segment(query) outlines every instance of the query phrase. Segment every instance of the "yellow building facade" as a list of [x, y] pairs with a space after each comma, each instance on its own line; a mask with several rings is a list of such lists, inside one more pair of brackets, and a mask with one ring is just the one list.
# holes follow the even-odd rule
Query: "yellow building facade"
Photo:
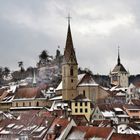
[[71, 101], [71, 110], [72, 110], [71, 114], [74, 115], [85, 115], [85, 116], [89, 122], [90, 119], [91, 111], [91, 101], [89, 99], [82, 95], [78, 95], [75, 99]]

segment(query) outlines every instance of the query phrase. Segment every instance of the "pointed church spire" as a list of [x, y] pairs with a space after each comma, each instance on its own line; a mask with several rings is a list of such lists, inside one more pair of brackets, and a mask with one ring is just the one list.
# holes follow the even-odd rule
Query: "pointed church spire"
[[72, 59], [73, 61], [73, 62], [77, 63], [75, 52], [73, 45], [72, 37], [71, 33], [70, 22], [70, 18], [71, 18], [69, 14], [67, 18], [68, 18], [68, 27], [67, 36], [65, 48], [64, 53], [64, 62], [66, 63], [71, 62]]
[[120, 47], [118, 45], [118, 57], [117, 62], [118, 60], [118, 65], [120, 65], [120, 54], [119, 50], [120, 52]]

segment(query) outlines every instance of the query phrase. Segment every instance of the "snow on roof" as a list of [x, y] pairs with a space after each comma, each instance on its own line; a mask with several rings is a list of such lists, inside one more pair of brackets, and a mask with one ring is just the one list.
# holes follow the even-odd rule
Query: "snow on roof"
[[40, 126], [42, 127], [38, 127], [34, 132], [40, 132], [46, 127]]
[[140, 131], [139, 130], [137, 131], [130, 127], [129, 128], [126, 124], [122, 124], [120, 125], [119, 125], [118, 129], [118, 133], [127, 134], [139, 134], [140, 136]]
[[80, 82], [85, 75], [86, 74], [79, 74], [78, 77], [78, 84]]
[[125, 92], [128, 88], [129, 87], [123, 87], [125, 88], [121, 87], [115, 86], [111, 88], [110, 91], [120, 91], [120, 90]]
[[98, 85], [95, 81], [91, 75], [85, 74], [85, 75], [82, 80], [78, 83], [79, 85], [77, 86], [98, 86]]
[[26, 127], [22, 130], [31, 130], [37, 127], [37, 125], [34, 125]]
[[83, 83], [81, 84], [77, 85], [79, 86], [98, 86], [98, 84], [96, 83]]
[[46, 93], [50, 94], [51, 93], [55, 93], [55, 89], [52, 87], [50, 87], [47, 91]]
[[1, 131], [0, 134], [10, 134], [11, 131], [8, 131], [4, 129], [4, 130]]
[[125, 118], [129, 118], [129, 116], [125, 114], [120, 114], [122, 115], [115, 115], [118, 117]]
[[0, 127], [0, 132], [3, 128], [4, 127]]
[[125, 96], [125, 93], [121, 92], [119, 92], [115, 95], [118, 96]]
[[15, 93], [17, 86], [18, 85], [11, 85], [9, 90], [7, 90], [8, 94], [10, 92]]
[[102, 116], [107, 117], [114, 117], [115, 113], [111, 111], [105, 111], [101, 113], [104, 115]]
[[9, 109], [24, 109], [22, 110], [27, 109], [42, 109], [44, 107], [39, 107], [33, 106], [35, 107], [31, 106], [29, 107], [12, 107]]
[[120, 108], [114, 108], [115, 111], [124, 111]]
[[59, 90], [63, 89], [62, 88], [62, 80], [56, 89], [56, 91]]
[[11, 128], [16, 124], [13, 123], [8, 125], [7, 124], [7, 128]]
[[53, 97], [50, 99], [48, 99], [52, 101], [55, 100], [62, 100], [62, 95]]
[[8, 113], [3, 113], [7, 118], [11, 119], [15, 118], [14, 117], [12, 114]]
[[11, 129], [21, 129], [23, 126], [24, 125], [16, 125]]
[[[85, 75], [86, 74], [79, 74], [78, 77], [78, 84], [80, 82]], [[59, 90], [63, 89], [62, 88], [62, 80], [56, 89], [56, 91]]]
[[54, 101], [50, 109], [47, 110], [51, 111], [63, 109], [65, 109], [66, 106], [67, 108], [68, 104], [63, 102], [58, 102]]
[[3, 98], [1, 103], [5, 102], [9, 103], [7, 102], [12, 102], [14, 98], [14, 94], [13, 96], [7, 96], [4, 98]]

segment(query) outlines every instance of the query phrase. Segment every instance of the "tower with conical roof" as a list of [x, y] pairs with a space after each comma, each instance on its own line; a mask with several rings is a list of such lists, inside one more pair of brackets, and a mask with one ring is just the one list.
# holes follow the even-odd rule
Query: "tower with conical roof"
[[70, 17], [68, 17], [68, 28], [66, 42], [64, 53], [63, 59], [62, 70], [62, 89], [63, 87], [62, 94], [62, 99], [66, 101], [70, 100], [74, 98], [78, 95], [77, 93], [77, 89], [78, 73], [78, 65], [75, 52], [74, 48], [73, 43], [71, 32], [70, 23]]
[[129, 72], [127, 72], [123, 65], [121, 63], [120, 55], [119, 46], [118, 48], [118, 53], [117, 64], [114, 68], [110, 73], [111, 83], [113, 85], [124, 87], [128, 87], [129, 81]]

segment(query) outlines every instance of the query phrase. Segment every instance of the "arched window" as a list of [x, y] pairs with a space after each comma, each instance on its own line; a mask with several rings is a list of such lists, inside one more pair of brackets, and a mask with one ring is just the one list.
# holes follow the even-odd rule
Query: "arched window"
[[39, 102], [37, 102], [37, 106], [39, 106]]
[[71, 67], [70, 70], [70, 76], [73, 76], [73, 67]]
[[85, 97], [85, 90], [83, 90], [83, 94]]

